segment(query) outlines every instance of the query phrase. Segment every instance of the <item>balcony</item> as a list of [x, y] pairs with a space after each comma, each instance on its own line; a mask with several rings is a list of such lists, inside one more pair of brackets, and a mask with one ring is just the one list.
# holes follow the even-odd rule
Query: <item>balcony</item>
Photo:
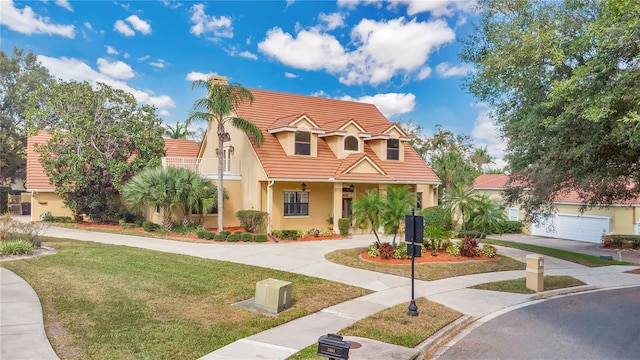
[[[218, 158], [198, 158], [176, 157], [162, 157], [162, 166], [167, 167], [172, 166], [172, 167], [188, 169], [206, 178], [217, 178], [218, 168]], [[229, 159], [225, 159], [223, 162], [223, 167], [224, 175], [240, 175], [240, 164], [239, 160]]]

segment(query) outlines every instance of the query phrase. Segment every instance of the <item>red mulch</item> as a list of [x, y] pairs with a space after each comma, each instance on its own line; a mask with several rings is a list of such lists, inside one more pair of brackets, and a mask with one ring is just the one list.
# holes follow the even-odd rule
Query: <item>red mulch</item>
[[[455, 257], [447, 254], [445, 250], [440, 250], [437, 256], [432, 256], [430, 251], [428, 250], [422, 254], [422, 257], [415, 257], [415, 264], [423, 263], [444, 262], [462, 262], [469, 261], [488, 260], [490, 261], [499, 259], [499, 256], [489, 257], [484, 256], [474, 257], [467, 257], [461, 256]], [[375, 258], [371, 258], [366, 251], [361, 254], [361, 258], [365, 260], [385, 264], [411, 264], [411, 258], [401, 259], [384, 259], [379, 256]]]

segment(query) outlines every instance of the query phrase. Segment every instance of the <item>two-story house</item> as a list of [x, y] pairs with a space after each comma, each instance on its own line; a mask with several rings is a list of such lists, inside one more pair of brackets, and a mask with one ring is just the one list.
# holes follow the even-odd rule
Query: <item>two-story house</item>
[[[369, 104], [255, 89], [250, 89], [254, 99], [252, 103], [243, 103], [235, 109], [236, 115], [251, 122], [261, 129], [264, 139], [262, 146], [257, 146], [246, 134], [232, 126], [227, 126], [228, 137], [224, 144], [224, 186], [230, 196], [224, 205], [224, 226], [235, 226], [239, 224], [235, 213], [240, 210], [259, 210], [269, 213], [269, 229], [294, 229], [327, 228], [327, 220], [331, 215], [336, 231], [339, 217], [350, 217], [352, 202], [360, 197], [367, 190], [376, 189], [382, 192], [390, 185], [408, 186], [416, 195], [418, 208], [437, 205], [437, 188], [441, 181], [409, 143], [410, 138], [397, 124], [389, 122], [373, 104]], [[206, 132], [199, 151], [197, 163], [190, 166], [215, 183], [217, 179], [217, 159], [218, 137], [215, 123]], [[205, 216], [205, 227], [216, 227], [217, 214]], [[166, 157], [165, 165], [184, 163], [185, 159]], [[223, 77], [215, 81], [227, 81]]]

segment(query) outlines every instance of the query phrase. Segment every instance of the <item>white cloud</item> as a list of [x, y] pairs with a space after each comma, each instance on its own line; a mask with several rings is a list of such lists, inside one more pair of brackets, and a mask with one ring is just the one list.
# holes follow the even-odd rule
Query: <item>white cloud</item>
[[285, 72], [285, 74], [284, 74], [286, 78], [295, 79], [293, 78], [298, 78], [299, 76], [290, 72]]
[[97, 63], [98, 68], [101, 73], [107, 75], [112, 78], [116, 79], [125, 80], [129, 79], [135, 76], [132, 68], [127, 64], [121, 61], [110, 62], [106, 59], [102, 58], [98, 58]]
[[333, 36], [321, 33], [315, 29], [300, 31], [295, 39], [291, 34], [282, 31], [280, 27], [275, 27], [267, 32], [265, 40], [258, 44], [258, 49], [265, 54], [287, 65], [306, 70], [319, 70], [323, 69], [333, 73], [341, 71], [348, 65], [348, 58], [342, 46]]
[[419, 72], [417, 76], [418, 81], [419, 80], [423, 80], [429, 77], [430, 77], [432, 70], [429, 66], [424, 66]]
[[373, 104], [387, 117], [410, 112], [414, 110], [415, 106], [415, 95], [410, 93], [387, 93], [383, 94], [377, 94], [373, 96], [365, 96], [358, 98], [353, 98], [349, 96], [345, 96], [341, 98], [343, 100], [354, 101]]
[[435, 69], [438, 76], [443, 78], [447, 78], [457, 76], [463, 76], [468, 74], [474, 71], [474, 67], [468, 64], [453, 65], [447, 62], [443, 62], [438, 64]]
[[51, 23], [51, 19], [34, 13], [31, 7], [26, 6], [22, 9], [16, 8], [12, 0], [0, 0], [0, 25], [4, 25], [14, 31], [28, 35], [33, 34], [42, 34], [57, 35], [70, 38], [75, 38], [75, 27], [72, 25], [59, 25]]
[[341, 82], [348, 85], [367, 83], [375, 85], [389, 80], [398, 73], [410, 73], [422, 68], [427, 61], [430, 54], [441, 46], [454, 40], [455, 33], [444, 20], [437, 20], [426, 22], [419, 22], [414, 19], [408, 22], [402, 17], [387, 21], [376, 21], [364, 19], [352, 30], [351, 38], [359, 46], [350, 56], [350, 65], [348, 71], [339, 78]]
[[153, 92], [140, 90], [132, 88], [125, 82], [119, 79], [115, 79], [108, 75], [94, 70], [83, 61], [73, 58], [65, 58], [67, 57], [56, 58], [38, 55], [38, 60], [43, 66], [47, 68], [52, 75], [65, 81], [86, 81], [94, 85], [98, 82], [102, 82], [114, 88], [123, 90], [132, 94], [138, 102], [155, 106], [160, 109], [175, 107], [175, 102], [167, 95], [156, 96]]
[[205, 4], [196, 4], [191, 7], [191, 22], [193, 25], [190, 29], [190, 33], [199, 37], [203, 34], [212, 34], [213, 36], [212, 41], [222, 37], [227, 38], [233, 38], [233, 30], [230, 18], [225, 16], [218, 17], [205, 14], [204, 10], [205, 8]]
[[151, 56], [148, 55], [144, 56], [137, 58], [137, 60], [142, 61], [148, 60], [150, 57]]
[[501, 138], [500, 131], [498, 127], [493, 120], [491, 116], [491, 109], [484, 103], [471, 105], [480, 109], [474, 125], [471, 136], [478, 147], [486, 147], [488, 152], [494, 159], [495, 167], [502, 169], [507, 165], [504, 158], [506, 147], [506, 142]]
[[90, 22], [86, 21], [88, 22], [84, 22], [84, 25], [87, 29], [92, 30], [93, 30], [93, 28]]
[[170, 8], [171, 9], [176, 9], [182, 6], [182, 3], [179, 2], [174, 0], [162, 0], [163, 5]]
[[108, 45], [106, 46], [107, 50], [107, 53], [113, 55], [118, 55], [120, 52], [113, 47]]
[[71, 12], [75, 11], [74, 10], [70, 4], [68, 0], [56, 0], [55, 3], [57, 5], [66, 9]]
[[135, 31], [130, 27], [122, 20], [117, 20], [114, 24], [114, 30], [125, 36], [133, 36], [135, 35]]
[[171, 115], [170, 114], [169, 111], [165, 109], [162, 109], [158, 111], [158, 114], [161, 116], [167, 117]]
[[474, 9], [476, 2], [472, 0], [460, 1], [462, 0], [392, 0], [390, 7], [394, 7], [398, 4], [403, 4], [407, 5], [407, 14], [411, 16], [420, 13], [429, 12], [433, 17], [448, 16], [453, 16], [457, 11], [466, 12], [470, 12]]
[[157, 61], [155, 62], [149, 62], [150, 65], [157, 68], [158, 69], [164, 69], [166, 65], [165, 66], [165, 61], [162, 59], [157, 59]]
[[152, 30], [150, 24], [146, 21], [141, 19], [136, 15], [132, 15], [126, 18], [127, 23], [128, 22], [132, 25], [134, 29], [140, 32], [145, 35], [151, 34]]
[[212, 76], [216, 76], [219, 74], [210, 72], [211, 73], [194, 72], [190, 72], [186, 75], [185, 80], [191, 81], [200, 80], [206, 80], [210, 78]]
[[254, 54], [248, 51], [243, 51], [239, 53], [238, 52], [238, 56], [248, 59], [252, 60], [256, 60], [258, 59], [257, 55]]
[[323, 27], [328, 30], [332, 30], [345, 25], [344, 20], [345, 16], [341, 13], [337, 13], [327, 14], [321, 12], [319, 15], [319, 20], [326, 25]]

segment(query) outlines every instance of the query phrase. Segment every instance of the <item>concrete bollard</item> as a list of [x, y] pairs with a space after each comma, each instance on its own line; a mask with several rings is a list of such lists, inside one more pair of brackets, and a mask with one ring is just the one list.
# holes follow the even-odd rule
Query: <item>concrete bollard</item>
[[534, 291], [539, 292], [544, 291], [544, 257], [538, 254], [531, 254], [526, 256], [526, 287]]

